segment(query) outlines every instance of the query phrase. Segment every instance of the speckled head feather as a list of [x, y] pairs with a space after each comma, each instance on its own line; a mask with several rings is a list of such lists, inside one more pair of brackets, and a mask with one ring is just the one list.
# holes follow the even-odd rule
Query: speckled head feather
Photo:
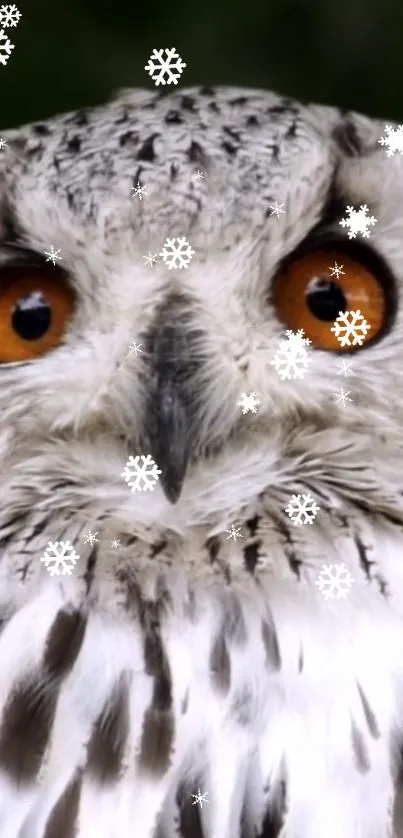
[[[126, 91], [112, 103], [2, 133], [8, 144], [0, 154], [0, 277], [16, 266], [45, 270], [45, 250], [61, 249], [60, 268], [74, 295], [75, 306], [59, 346], [34, 360], [0, 364], [0, 835], [5, 838], [313, 838], [399, 838], [403, 693], [403, 503], [403, 369], [399, 362], [402, 341], [403, 221], [400, 213], [403, 157], [388, 157], [378, 142], [384, 123], [333, 108], [301, 104], [261, 91], [220, 88], [181, 90], [165, 96], [144, 91]], [[344, 407], [334, 401], [340, 356], [312, 347], [311, 367], [303, 379], [282, 381], [271, 362], [285, 330], [274, 305], [273, 280], [286, 259], [319, 236], [348, 241], [339, 221], [347, 205], [366, 205], [377, 219], [368, 244], [388, 279], [389, 322], [378, 339], [354, 351], [353, 401]], [[121, 475], [128, 456], [152, 453], [162, 475], [152, 492], [131, 492]], [[49, 542], [70, 540], [80, 557], [71, 576], [50, 577], [40, 560]], [[322, 565], [343, 563], [354, 580], [346, 599], [326, 600], [316, 584]], [[169, 270], [161, 258], [151, 266], [143, 256], [160, 253], [167, 237], [186, 237], [195, 253], [187, 270]], [[292, 494], [312, 493], [321, 509], [311, 526], [296, 527], [284, 511]], [[261, 403], [257, 413], [242, 414], [237, 403], [242, 393], [256, 392]], [[132, 197], [136, 184], [146, 187], [147, 196]], [[233, 524], [243, 535], [235, 541], [227, 536]], [[98, 535], [94, 545], [84, 541], [89, 529]], [[208, 801], [194, 806], [198, 788]], [[275, 202], [285, 209], [278, 217], [271, 211]], [[129, 354], [133, 340], [143, 351]]]

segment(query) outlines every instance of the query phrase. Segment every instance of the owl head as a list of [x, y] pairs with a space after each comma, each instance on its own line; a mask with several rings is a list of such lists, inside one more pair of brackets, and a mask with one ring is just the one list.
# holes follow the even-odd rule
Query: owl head
[[[122, 93], [114, 102], [2, 133], [7, 145], [0, 152], [0, 535], [3, 544], [38, 552], [45, 540], [87, 527], [92, 521], [116, 534], [152, 541], [164, 531], [183, 537], [201, 530], [208, 536], [253, 513], [262, 496], [273, 514], [287, 520], [283, 509], [291, 493], [313, 491], [324, 509], [339, 511], [348, 503], [400, 520], [403, 416], [402, 316], [399, 303], [403, 279], [401, 193], [403, 157], [387, 154], [379, 141], [384, 123], [332, 108], [300, 104], [263, 91], [199, 88], [162, 95], [136, 90]], [[161, 472], [152, 492], [131, 492], [121, 475], [129, 456], [150, 455]], [[303, 335], [309, 360], [302, 374], [281, 375], [275, 356], [290, 333]], [[367, 333], [343, 346], [332, 328], [340, 313], [359, 310], [369, 326]], [[364, 235], [339, 222], [364, 205], [375, 220]], [[194, 254], [170, 266], [168, 254], [180, 239]], [[259, 401], [257, 409], [242, 411], [242, 393]]]

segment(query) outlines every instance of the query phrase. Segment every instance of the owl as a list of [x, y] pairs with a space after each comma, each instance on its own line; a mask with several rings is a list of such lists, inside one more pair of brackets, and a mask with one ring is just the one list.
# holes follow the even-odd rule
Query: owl
[[[403, 364], [402, 156], [382, 148], [383, 122], [330, 107], [302, 104], [265, 91], [221, 87], [159, 91], [123, 91], [113, 102], [4, 132], [0, 169], [0, 838], [398, 838], [403, 828]], [[275, 363], [287, 343], [306, 360], [305, 368]], [[341, 328], [347, 312], [366, 328]], [[169, 259], [173, 247], [188, 255]]]

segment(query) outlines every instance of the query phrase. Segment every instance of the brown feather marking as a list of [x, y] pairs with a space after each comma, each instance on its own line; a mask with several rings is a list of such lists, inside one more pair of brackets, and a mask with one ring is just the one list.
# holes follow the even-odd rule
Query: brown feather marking
[[370, 768], [370, 763], [368, 751], [363, 735], [354, 721], [352, 721], [351, 732], [353, 751], [354, 756], [357, 769], [362, 773], [366, 773]]
[[210, 658], [209, 662], [211, 678], [214, 687], [223, 695], [227, 694], [230, 688], [231, 674], [231, 667], [230, 658], [223, 630], [217, 634], [210, 652]]
[[129, 696], [127, 676], [123, 673], [113, 688], [110, 696], [95, 722], [88, 745], [87, 754], [87, 768], [100, 783], [110, 783], [118, 778], [121, 767], [130, 726], [129, 713]]
[[43, 671], [36, 671], [23, 681], [16, 683], [7, 699], [0, 724], [0, 765], [16, 782], [29, 782], [34, 779], [39, 769], [50, 738], [59, 693], [62, 681], [73, 665], [80, 651], [84, 636], [86, 621], [79, 612], [62, 610], [58, 612], [48, 634], [43, 661]]
[[139, 769], [157, 776], [163, 775], [169, 767], [175, 729], [174, 722], [171, 674], [168, 659], [163, 644], [161, 633], [161, 613], [164, 608], [165, 599], [163, 595], [155, 602], [142, 600], [140, 610], [140, 620], [143, 632], [143, 650], [146, 673], [154, 677], [152, 701], [144, 716], [142, 733], [138, 761]]
[[50, 813], [47, 821], [43, 838], [76, 838], [78, 831], [78, 818], [82, 781], [82, 772], [76, 772], [72, 779], [54, 806]]
[[84, 638], [86, 626], [86, 618], [78, 610], [60, 610], [57, 614], [46, 640], [43, 660], [43, 664], [48, 673], [51, 677], [58, 678], [66, 676], [71, 669], [77, 658], [80, 652]]

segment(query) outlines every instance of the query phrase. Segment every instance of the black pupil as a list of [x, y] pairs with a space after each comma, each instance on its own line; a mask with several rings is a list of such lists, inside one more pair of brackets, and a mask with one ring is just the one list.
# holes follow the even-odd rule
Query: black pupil
[[41, 291], [33, 291], [33, 292], [19, 299], [12, 311], [12, 325], [15, 332], [23, 339], [28, 341], [40, 339], [48, 331], [51, 321], [51, 309], [49, 304], [44, 295]]
[[306, 298], [307, 304], [312, 314], [320, 320], [327, 321], [334, 321], [339, 315], [339, 311], [345, 311], [347, 307], [347, 302], [342, 290], [337, 282], [328, 278], [314, 278], [309, 284], [307, 291]]

